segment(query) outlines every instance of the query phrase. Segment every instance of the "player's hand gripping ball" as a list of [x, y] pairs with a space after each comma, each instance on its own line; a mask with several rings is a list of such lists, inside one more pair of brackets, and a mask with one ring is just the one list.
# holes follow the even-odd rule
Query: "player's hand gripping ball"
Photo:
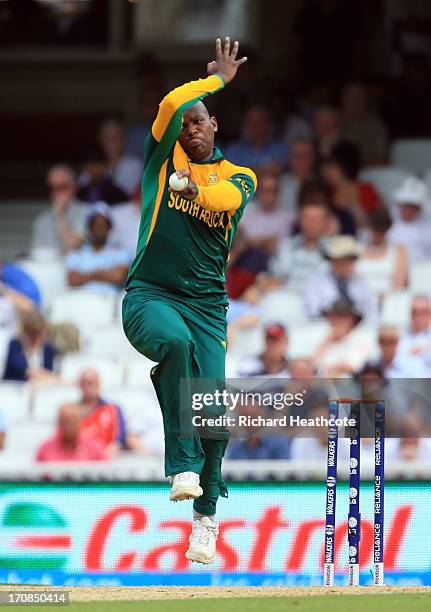
[[177, 171], [170, 176], [169, 181], [169, 186], [175, 191], [180, 192], [186, 189], [188, 185], [188, 178], [186, 177], [181, 177], [181, 178], [177, 175]]

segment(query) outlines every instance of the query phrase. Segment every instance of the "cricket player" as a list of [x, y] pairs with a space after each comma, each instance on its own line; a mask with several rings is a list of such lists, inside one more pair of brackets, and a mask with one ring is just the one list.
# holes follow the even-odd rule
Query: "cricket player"
[[[123, 306], [123, 328], [131, 344], [141, 353], [157, 363], [150, 373], [162, 411], [165, 436], [165, 473], [172, 485], [170, 500], [193, 499], [193, 528], [186, 557], [192, 561], [208, 564], [214, 562], [218, 529], [215, 518], [218, 496], [227, 497], [227, 490], [221, 476], [221, 464], [230, 434], [225, 427], [215, 427], [212, 435], [203, 435], [192, 425], [194, 412], [190, 397], [180, 392], [180, 381], [198, 379], [224, 381], [225, 369], [227, 296], [224, 287], [226, 266], [231, 242], [245, 207], [256, 190], [256, 176], [250, 169], [236, 166], [226, 160], [213, 143], [218, 121], [209, 114], [201, 99], [219, 91], [233, 79], [246, 58], [237, 59], [239, 43], [231, 44], [228, 36], [222, 45], [220, 38], [216, 42], [216, 59], [208, 64], [206, 78], [185, 84], [171, 91], [161, 102], [158, 113], [144, 146], [145, 164], [142, 181], [142, 213], [136, 257], [130, 269]], [[188, 177], [188, 186], [177, 193], [169, 187], [169, 177], [176, 172], [179, 178]], [[224, 414], [225, 406], [212, 406], [213, 415]]]

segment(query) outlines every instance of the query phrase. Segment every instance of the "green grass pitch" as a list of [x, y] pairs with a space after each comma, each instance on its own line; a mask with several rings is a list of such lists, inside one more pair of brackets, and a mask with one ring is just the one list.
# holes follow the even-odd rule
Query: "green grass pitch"
[[207, 612], [266, 612], [284, 612], [291, 609], [300, 612], [391, 612], [396, 609], [415, 612], [431, 610], [431, 594], [425, 593], [400, 594], [352, 595], [327, 595], [305, 596], [242, 598], [215, 598], [172, 600], [118, 601], [104, 601], [74, 602], [66, 606], [12, 606], [11, 609], [26, 612], [30, 610], [50, 610], [61, 609], [67, 612], [202, 612], [203, 608]]

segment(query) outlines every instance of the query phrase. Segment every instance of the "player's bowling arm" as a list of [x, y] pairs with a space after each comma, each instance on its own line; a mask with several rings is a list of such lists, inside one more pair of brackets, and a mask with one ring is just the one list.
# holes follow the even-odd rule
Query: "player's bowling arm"
[[250, 174], [236, 174], [227, 179], [221, 181], [215, 185], [201, 187], [200, 185], [198, 189], [198, 194], [195, 200], [203, 208], [212, 211], [235, 211], [245, 203], [253, 196], [256, 186], [256, 180], [254, 175], [250, 170]]
[[208, 95], [216, 92], [224, 87], [224, 82], [221, 76], [215, 74], [202, 79], [196, 80], [185, 84], [173, 90], [165, 96], [160, 104], [158, 113], [152, 127], [152, 135], [157, 142], [161, 142], [164, 137], [169, 137], [170, 147], [178, 136], [181, 128], [182, 115], [186, 109]]

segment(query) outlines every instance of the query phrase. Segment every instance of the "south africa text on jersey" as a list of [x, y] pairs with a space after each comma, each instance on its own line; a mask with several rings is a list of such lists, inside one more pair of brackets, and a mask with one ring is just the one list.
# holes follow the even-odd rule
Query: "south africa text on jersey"
[[201, 207], [197, 202], [183, 198], [180, 195], [171, 193], [168, 203], [168, 208], [174, 208], [178, 211], [191, 216], [207, 224], [209, 227], [214, 228], [224, 227], [228, 221], [228, 218], [225, 212], [216, 212], [207, 210]]

